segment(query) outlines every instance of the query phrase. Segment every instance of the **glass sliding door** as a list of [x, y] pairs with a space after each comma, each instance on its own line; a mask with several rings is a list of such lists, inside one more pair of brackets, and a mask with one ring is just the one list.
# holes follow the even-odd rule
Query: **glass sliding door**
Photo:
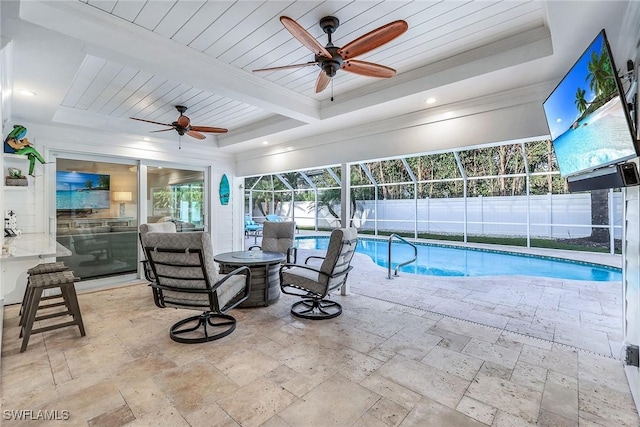
[[138, 240], [137, 236], [138, 216], [138, 169], [137, 165], [59, 158], [56, 163], [56, 237], [58, 242], [71, 251], [71, 256], [61, 257], [58, 261], [63, 261], [74, 271], [75, 275], [85, 280], [138, 272]]
[[148, 193], [146, 222], [151, 223], [171, 221], [175, 223], [178, 232], [205, 230], [205, 217], [206, 213], [204, 171], [197, 171], [167, 167], [147, 166], [147, 183]]

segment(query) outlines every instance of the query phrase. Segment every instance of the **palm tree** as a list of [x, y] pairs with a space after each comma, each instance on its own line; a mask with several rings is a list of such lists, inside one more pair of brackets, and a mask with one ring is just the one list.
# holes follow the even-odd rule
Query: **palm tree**
[[[340, 220], [340, 212], [342, 200], [341, 188], [329, 188], [319, 193], [317, 205], [318, 209], [326, 208], [327, 212], [335, 219]], [[361, 212], [364, 208], [362, 204], [357, 202], [357, 199], [371, 198], [369, 194], [370, 190], [365, 188], [351, 188], [350, 193], [351, 215], [350, 219], [352, 220], [357, 212]], [[360, 184], [362, 180], [360, 178], [357, 174], [351, 173], [351, 182], [354, 186]], [[308, 212], [314, 212], [316, 209], [316, 203], [313, 202], [309, 204]], [[348, 227], [349, 225], [342, 225]]]
[[[341, 215], [339, 214], [341, 202], [341, 189], [326, 189], [320, 193], [318, 198], [317, 205], [318, 210], [325, 208], [331, 216], [339, 220]], [[316, 210], [316, 205], [313, 201], [309, 206], [308, 211], [312, 212]]]
[[98, 179], [98, 184], [99, 188], [104, 189], [109, 189], [110, 179], [111, 178], [107, 175], [100, 175]]
[[[615, 82], [613, 78], [613, 72], [610, 60], [608, 54], [604, 47], [599, 56], [593, 51], [588, 66], [589, 73], [586, 79], [590, 81], [590, 87], [596, 94], [596, 98], [598, 102], [593, 101], [594, 108], [598, 108], [606, 102], [616, 91]], [[590, 192], [591, 204], [591, 223], [594, 225], [602, 225], [608, 223], [608, 190], [594, 190]], [[607, 229], [601, 228], [592, 228], [591, 239], [598, 242], [606, 242], [609, 237]]]
[[613, 78], [613, 70], [607, 52], [603, 50], [599, 56], [596, 52], [592, 52], [591, 59], [587, 67], [589, 72], [587, 75], [586, 79], [589, 83], [591, 89], [596, 94], [596, 98], [607, 97], [616, 91], [615, 82]]
[[586, 90], [585, 90], [581, 88], [577, 88], [576, 94], [576, 98], [575, 102], [576, 106], [581, 114], [585, 112], [588, 106], [588, 103], [585, 98]]

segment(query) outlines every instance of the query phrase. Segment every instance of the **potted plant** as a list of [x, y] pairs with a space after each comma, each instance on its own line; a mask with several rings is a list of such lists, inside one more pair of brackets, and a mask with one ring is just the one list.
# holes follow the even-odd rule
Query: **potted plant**
[[7, 175], [5, 179], [5, 186], [27, 186], [28, 182], [27, 178], [23, 175], [21, 170], [13, 167], [9, 167]]

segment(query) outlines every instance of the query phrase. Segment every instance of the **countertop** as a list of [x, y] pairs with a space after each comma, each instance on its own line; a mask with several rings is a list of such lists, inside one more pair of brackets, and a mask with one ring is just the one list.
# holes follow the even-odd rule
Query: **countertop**
[[66, 256], [70, 256], [72, 252], [57, 242], [54, 236], [46, 233], [28, 233], [13, 237], [4, 237], [2, 254], [0, 260], [5, 261], [20, 260], [32, 258], [42, 258]]

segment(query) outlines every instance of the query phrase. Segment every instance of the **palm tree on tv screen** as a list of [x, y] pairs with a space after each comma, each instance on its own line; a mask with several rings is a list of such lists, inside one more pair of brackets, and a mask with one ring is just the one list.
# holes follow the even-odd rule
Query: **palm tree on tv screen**
[[[582, 116], [589, 114], [599, 108], [616, 95], [617, 90], [610, 58], [603, 44], [599, 55], [594, 51], [588, 64], [588, 73], [587, 78], [591, 89], [596, 95], [594, 99], [585, 111], [581, 110]], [[607, 198], [608, 190], [591, 190], [591, 223], [594, 225], [607, 225], [609, 216]], [[608, 229], [601, 227], [592, 227], [591, 239], [597, 242], [606, 242], [609, 238], [609, 233]]]
[[581, 88], [577, 88], [576, 94], [576, 98], [575, 102], [576, 106], [581, 114], [583, 114], [586, 110], [588, 106], [588, 102], [585, 98], [586, 91], [585, 90]]

